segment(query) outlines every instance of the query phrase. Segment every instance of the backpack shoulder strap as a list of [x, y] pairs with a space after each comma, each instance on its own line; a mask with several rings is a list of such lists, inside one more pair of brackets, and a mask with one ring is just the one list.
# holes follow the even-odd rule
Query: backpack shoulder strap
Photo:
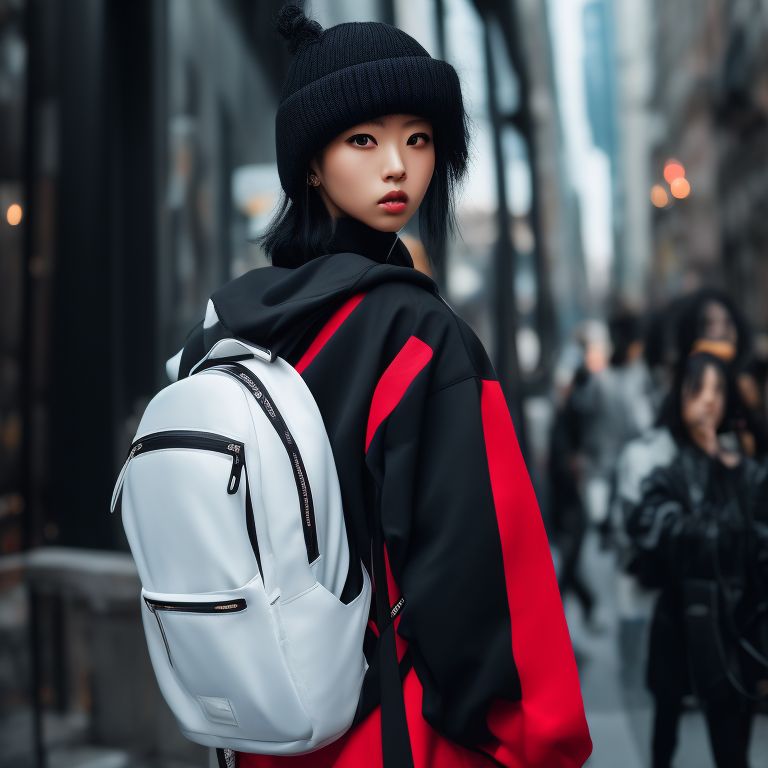
[[372, 555], [375, 585], [375, 594], [377, 618], [380, 634], [378, 645], [381, 701], [381, 720], [383, 763], [385, 768], [414, 768], [405, 709], [396, 645], [394, 620], [391, 613], [384, 556], [384, 541], [378, 507], [373, 520], [373, 550]]

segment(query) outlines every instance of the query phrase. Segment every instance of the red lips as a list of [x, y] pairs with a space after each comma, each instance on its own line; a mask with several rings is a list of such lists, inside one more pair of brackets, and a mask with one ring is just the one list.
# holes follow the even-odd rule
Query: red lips
[[399, 190], [395, 190], [388, 193], [378, 201], [378, 203], [393, 202], [407, 202], [408, 198], [407, 194], [404, 192]]

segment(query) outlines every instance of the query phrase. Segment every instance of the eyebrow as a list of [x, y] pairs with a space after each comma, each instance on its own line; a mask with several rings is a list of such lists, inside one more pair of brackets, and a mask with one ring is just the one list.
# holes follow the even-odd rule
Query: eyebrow
[[[403, 127], [407, 127], [417, 123], [430, 122], [424, 118], [415, 118], [410, 120], [403, 123]], [[384, 127], [384, 121], [379, 119], [372, 119], [362, 124], [372, 124], [376, 125], [380, 127]]]

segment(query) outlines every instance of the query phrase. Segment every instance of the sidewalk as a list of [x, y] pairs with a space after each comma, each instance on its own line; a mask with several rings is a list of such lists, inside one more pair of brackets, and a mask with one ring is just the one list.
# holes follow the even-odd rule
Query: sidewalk
[[[592, 768], [649, 768], [652, 703], [643, 686], [645, 641], [645, 622], [624, 626], [624, 647], [637, 647], [643, 655], [629, 669], [621, 663], [619, 651], [619, 624], [616, 594], [616, 576], [612, 554], [599, 551], [596, 536], [592, 535], [586, 539], [582, 566], [589, 582], [598, 597], [598, 619], [605, 631], [598, 635], [590, 633], [584, 626], [577, 606], [569, 602], [566, 613], [579, 664], [583, 695], [595, 751], [587, 765]], [[682, 719], [675, 768], [714, 768], [703, 718], [698, 712], [688, 712]], [[751, 747], [751, 768], [768, 768], [768, 716], [757, 716], [754, 726]]]

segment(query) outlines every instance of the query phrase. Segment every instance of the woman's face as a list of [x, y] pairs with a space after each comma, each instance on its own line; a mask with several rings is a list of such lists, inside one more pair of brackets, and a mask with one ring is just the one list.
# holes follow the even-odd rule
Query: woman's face
[[725, 306], [716, 301], [710, 301], [705, 304], [702, 310], [700, 336], [706, 339], [727, 342], [735, 346], [738, 341], [738, 333], [731, 314]]
[[[398, 231], [414, 215], [426, 194], [435, 166], [435, 155], [431, 122], [414, 115], [394, 114], [356, 125], [340, 134], [328, 144], [311, 165], [311, 169], [320, 180], [319, 193], [333, 218], [351, 216], [380, 231]], [[390, 193], [397, 193], [395, 200], [386, 203], [381, 200]]]
[[717, 429], [723, 419], [725, 404], [725, 395], [723, 383], [720, 373], [713, 365], [708, 365], [704, 370], [700, 389], [696, 392], [689, 388], [685, 387], [682, 393], [682, 411], [683, 421], [690, 432], [707, 426], [711, 429]]

